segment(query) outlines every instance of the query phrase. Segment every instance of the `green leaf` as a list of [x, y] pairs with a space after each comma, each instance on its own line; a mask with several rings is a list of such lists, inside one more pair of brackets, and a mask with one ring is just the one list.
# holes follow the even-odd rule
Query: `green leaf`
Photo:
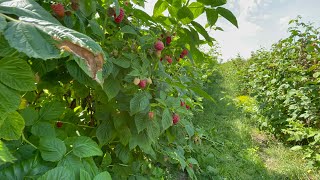
[[79, 4], [80, 10], [86, 17], [90, 16], [91, 14], [96, 12], [96, 1], [88, 0], [79, 0]]
[[120, 58], [116, 59], [112, 58], [112, 60], [111, 58], [112, 62], [118, 66], [122, 67], [123, 68], [129, 68], [131, 64], [131, 62], [125, 58]]
[[105, 171], [101, 173], [96, 176], [95, 176], [93, 180], [112, 180], [111, 175], [110, 176], [109, 172]]
[[126, 25], [121, 28], [121, 32], [129, 34], [137, 35], [137, 33], [134, 29], [134, 28], [128, 25]]
[[17, 91], [11, 89], [1, 83], [0, 84], [0, 119], [7, 113], [13, 112], [17, 109], [18, 109], [20, 102], [20, 96]]
[[67, 168], [63, 167], [57, 167], [53, 169], [52, 169], [47, 172], [42, 176], [39, 178], [37, 179], [40, 180], [70, 180], [75, 179], [75, 177], [74, 173]]
[[126, 147], [120, 144], [118, 144], [115, 148], [115, 152], [117, 156], [124, 164], [128, 164], [130, 160], [132, 157], [131, 153], [128, 147]]
[[145, 12], [139, 9], [133, 9], [133, 16], [138, 19], [139, 19], [144, 22], [148, 24], [150, 24], [150, 22], [155, 22], [153, 18], [149, 16], [150, 15]]
[[230, 10], [229, 12], [229, 10], [222, 7], [218, 7], [217, 10], [218, 13], [230, 22], [235, 26], [238, 28], [238, 23], [236, 18]]
[[153, 16], [157, 17], [158, 16], [162, 15], [163, 12], [168, 8], [169, 4], [164, 0], [158, 0], [154, 6], [153, 11]]
[[197, 0], [197, 1], [206, 5], [209, 5], [213, 7], [220, 6], [221, 6], [227, 3], [227, 0]]
[[10, 47], [9, 43], [7, 41], [4, 37], [5, 36], [0, 35], [0, 57], [13, 56], [11, 55], [17, 51], [14, 48]]
[[161, 120], [162, 124], [162, 131], [166, 130], [167, 129], [172, 126], [172, 115], [170, 113], [169, 109], [167, 108], [165, 109], [164, 110], [162, 116], [162, 122]]
[[121, 88], [120, 81], [116, 79], [115, 79], [111, 76], [109, 76], [105, 81], [103, 87], [104, 92], [106, 93], [109, 99], [109, 101], [115, 97], [116, 97], [119, 92]]
[[88, 21], [89, 23], [93, 33], [97, 35], [101, 38], [104, 36], [104, 32], [103, 30], [97, 22], [96, 20], [90, 20]]
[[81, 158], [89, 157], [94, 156], [102, 156], [103, 154], [103, 153], [96, 142], [91, 139], [91, 138], [83, 136], [79, 136], [81, 137], [76, 137], [75, 142], [74, 141], [72, 148], [73, 146], [73, 153], [77, 156]]
[[1, 16], [0, 17], [0, 32], [1, 34], [6, 27], [7, 25], [7, 22], [5, 18]]
[[12, 57], [5, 57], [0, 60], [0, 81], [4, 84], [16, 90], [21, 91], [31, 91], [36, 89], [35, 80], [35, 78], [31, 69], [29, 65], [23, 60], [18, 58]]
[[47, 122], [39, 122], [35, 124], [34, 124], [31, 129], [31, 133], [34, 135], [38, 136], [39, 137], [55, 137], [56, 135], [54, 127], [49, 123]]
[[145, 129], [147, 128], [148, 124], [147, 122], [148, 120], [146, 116], [146, 114], [140, 113], [138, 114], [136, 114], [134, 120], [135, 118], [135, 123], [138, 133], [139, 133]]
[[194, 128], [190, 125], [186, 125], [185, 128], [190, 138], [191, 137], [194, 135]]
[[195, 19], [201, 15], [204, 11], [204, 5], [202, 3], [196, 2], [192, 2], [188, 7], [192, 13], [193, 14], [193, 18]]
[[190, 89], [200, 96], [201, 96], [207, 99], [213, 101], [211, 102], [216, 102], [210, 95], [203, 90], [199, 88], [195, 87], [191, 87]]
[[98, 127], [96, 133], [96, 135], [98, 139], [100, 146], [108, 143], [116, 137], [116, 132], [113, 126], [113, 124], [111, 120], [107, 121], [103, 121]]
[[25, 126], [24, 120], [18, 112], [13, 112], [9, 114], [3, 119], [3, 121], [0, 126], [0, 139], [11, 140], [18, 140], [22, 134], [23, 130]]
[[45, 34], [41, 32], [32, 24], [19, 21], [20, 22], [9, 22], [8, 24], [8, 28], [5, 30], [4, 35], [10, 46], [25, 54], [30, 57], [46, 59], [58, 58], [60, 55], [60, 51], [54, 46], [53, 45], [53, 41], [50, 42], [50, 36]]
[[3, 164], [8, 162], [13, 163], [16, 158], [11, 154], [9, 150], [4, 143], [0, 140], [0, 167]]
[[25, 124], [26, 126], [30, 126], [34, 124], [34, 123], [38, 118], [39, 117], [38, 113], [35, 109], [31, 107], [28, 107], [22, 110], [21, 111], [20, 113], [23, 118], [24, 118]]
[[39, 148], [41, 155], [44, 160], [49, 161], [55, 162], [61, 160], [64, 155], [66, 152], [66, 147], [63, 141], [57, 138], [53, 137], [42, 137], [44, 138], [40, 138], [39, 144]]
[[212, 42], [212, 38], [211, 38], [206, 30], [198, 23], [194, 21], [191, 22], [191, 23], [198, 32], [209, 42]]
[[192, 21], [194, 20], [194, 16], [192, 12], [188, 7], [184, 6], [178, 10], [177, 14], [177, 18], [184, 24], [188, 24]]
[[61, 102], [55, 101], [51, 102], [49, 102], [44, 105], [40, 110], [39, 115], [39, 119], [42, 120], [48, 121], [51, 120], [55, 120], [59, 118], [63, 113], [65, 109], [65, 104]]
[[120, 13], [120, 6], [118, 0], [113, 0], [114, 4], [115, 4], [115, 8], [116, 16], [118, 17]]
[[302, 146], [296, 145], [297, 146], [293, 146], [292, 148], [289, 148], [294, 151], [298, 151], [303, 149]]
[[83, 169], [80, 169], [80, 180], [91, 180], [91, 177], [89, 173]]
[[0, 3], [0, 12], [7, 14], [13, 14], [17, 16], [21, 16], [34, 18], [48, 21], [52, 23], [59, 24], [61, 23], [55, 18], [47, 11], [39, 5], [39, 4], [32, 0], [14, 0], [16, 1], [8, 0], [1, 0]]
[[207, 20], [209, 25], [211, 26], [215, 25], [218, 19], [218, 15], [219, 15], [217, 11], [214, 9], [206, 9], [206, 14]]
[[146, 93], [142, 92], [140, 93], [135, 94], [133, 98], [130, 101], [130, 110], [131, 115], [135, 114], [144, 110], [148, 107], [149, 107], [149, 103], [150, 104], [148, 96], [147, 97]]
[[82, 84], [91, 87], [96, 87], [97, 85], [97, 83], [91, 78], [79, 67], [75, 61], [68, 61], [66, 64], [68, 71], [72, 77]]

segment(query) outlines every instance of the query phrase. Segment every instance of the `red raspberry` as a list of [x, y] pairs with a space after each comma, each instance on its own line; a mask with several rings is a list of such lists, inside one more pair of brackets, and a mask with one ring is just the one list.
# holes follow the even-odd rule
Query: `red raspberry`
[[154, 112], [150, 111], [148, 114], [150, 120], [154, 118]]
[[145, 78], [144, 80], [140, 80], [139, 87], [143, 89], [144, 88], [145, 88], [147, 84], [147, 80]]
[[185, 102], [181, 101], [180, 100], [180, 105], [183, 106], [185, 106]]
[[186, 105], [186, 109], [189, 110], [190, 108], [190, 106], [188, 105]]
[[121, 23], [124, 17], [124, 11], [121, 7], [120, 9], [120, 13], [119, 16], [116, 17], [116, 13], [114, 13], [114, 21], [119, 24], [120, 23]]
[[187, 54], [188, 56], [188, 51], [185, 49], [181, 52], [180, 57], [180, 58], [184, 58]]
[[59, 128], [61, 128], [63, 126], [63, 122], [59, 121], [56, 122], [56, 127]]
[[51, 4], [51, 8], [58, 18], [63, 18], [65, 14], [65, 10], [63, 5], [59, 3], [57, 4]]
[[168, 36], [166, 39], [166, 43], [169, 45], [170, 44], [172, 40], [171, 36]]
[[159, 51], [162, 51], [164, 49], [164, 45], [162, 41], [157, 41], [154, 46], [155, 49]]
[[172, 118], [173, 124], [175, 125], [179, 122], [180, 118], [178, 114], [174, 114]]

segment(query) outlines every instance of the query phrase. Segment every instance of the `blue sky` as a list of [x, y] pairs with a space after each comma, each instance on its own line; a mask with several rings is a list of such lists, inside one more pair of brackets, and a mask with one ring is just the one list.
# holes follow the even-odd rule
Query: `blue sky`
[[[221, 48], [222, 58], [225, 61], [236, 56], [239, 52], [242, 57], [249, 57], [252, 51], [259, 49], [261, 47], [269, 48], [274, 43], [288, 35], [286, 31], [288, 27], [288, 21], [300, 15], [302, 16], [304, 21], [306, 22], [310, 21], [315, 23], [319, 28], [320, 24], [320, 0], [229, 0], [225, 7], [232, 11], [238, 19], [239, 29], [236, 28], [225, 20], [223, 18], [219, 19], [217, 25], [223, 28], [225, 31], [209, 31], [212, 36], [219, 42]], [[146, 11], [150, 14], [152, 14], [153, 5], [155, 4], [156, 0], [149, 0], [146, 4]], [[201, 16], [196, 20], [203, 25], [206, 20], [205, 16]]]

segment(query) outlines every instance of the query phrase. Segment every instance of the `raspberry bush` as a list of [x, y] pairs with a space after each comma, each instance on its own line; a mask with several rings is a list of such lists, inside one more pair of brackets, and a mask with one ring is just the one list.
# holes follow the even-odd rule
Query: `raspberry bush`
[[[64, 179], [141, 179], [145, 177], [156, 179], [169, 177], [168, 168], [187, 172], [190, 177], [196, 179], [194, 171], [201, 171], [201, 167], [192, 156], [193, 146], [198, 145], [193, 140], [196, 133], [191, 121], [193, 111], [200, 111], [202, 98], [213, 99], [201, 89], [209, 74], [215, 59], [198, 50], [200, 45], [207, 44], [214, 47], [213, 40], [202, 25], [193, 20], [202, 14], [206, 14], [208, 27], [215, 28], [215, 24], [220, 14], [237, 27], [237, 21], [231, 12], [221, 6], [227, 3], [223, 0], [211, 1], [199, 0], [191, 3], [184, 0], [157, 0], [152, 17], [136, 7], [144, 5], [144, 0], [126, 1], [61, 0], [57, 2], [25, 0], [0, 0], [0, 155], [0, 179]], [[167, 9], [169, 14], [162, 15]]]

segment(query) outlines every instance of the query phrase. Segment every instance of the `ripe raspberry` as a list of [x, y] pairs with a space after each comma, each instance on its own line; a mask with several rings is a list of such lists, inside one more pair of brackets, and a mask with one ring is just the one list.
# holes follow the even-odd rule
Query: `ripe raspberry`
[[190, 108], [190, 106], [188, 105], [186, 105], [186, 109], [189, 110]]
[[170, 45], [168, 44], [170, 44], [172, 40], [171, 36], [168, 36], [166, 39], [166, 44]]
[[154, 118], [154, 112], [150, 111], [148, 114], [150, 120]]
[[134, 83], [136, 85], [138, 85], [140, 83], [140, 79], [138, 78], [134, 78], [133, 84]]
[[58, 18], [63, 18], [65, 14], [65, 10], [63, 5], [59, 3], [57, 4], [51, 4], [51, 8], [55, 14]]
[[180, 106], [185, 106], [185, 102], [181, 101], [180, 102]]
[[146, 87], [147, 81], [145, 78], [144, 80], [140, 80], [139, 87], [143, 89], [144, 88]]
[[179, 122], [180, 118], [178, 114], [174, 114], [172, 118], [173, 122], [174, 126], [175, 125]]
[[159, 51], [162, 51], [164, 49], [164, 45], [162, 41], [157, 41], [154, 46], [155, 49]]
[[124, 15], [124, 11], [121, 7], [120, 9], [120, 13], [119, 16], [116, 17], [116, 13], [114, 13], [114, 21], [119, 24], [120, 23], [121, 23], [123, 19], [125, 14]]
[[188, 56], [188, 51], [185, 49], [181, 52], [180, 57], [180, 58], [184, 58], [187, 54]]
[[57, 121], [56, 126], [57, 128], [61, 128], [63, 126], [63, 122], [59, 121]]

